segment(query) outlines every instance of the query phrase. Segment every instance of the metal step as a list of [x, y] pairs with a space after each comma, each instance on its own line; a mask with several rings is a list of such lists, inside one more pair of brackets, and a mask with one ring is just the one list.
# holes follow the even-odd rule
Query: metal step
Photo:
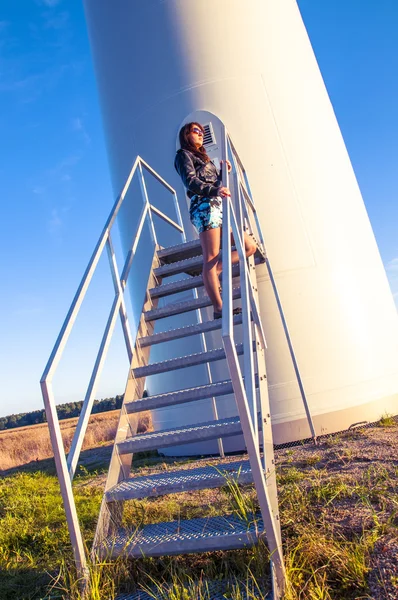
[[[164, 307], [154, 309], [143, 313], [144, 315], [145, 321], [151, 321], [171, 316], [180, 314], [201, 308], [207, 307], [212, 305], [210, 298], [206, 295], [199, 298], [176, 303], [170, 304]], [[233, 300], [240, 298], [241, 294], [240, 288], [233, 288], [232, 293]]]
[[149, 294], [152, 299], [168, 296], [177, 293], [186, 291], [203, 286], [203, 280], [202, 275], [198, 275], [200, 276], [191, 277], [162, 285], [149, 289]]
[[153, 557], [168, 555], [177, 555], [222, 550], [238, 549], [252, 547], [265, 534], [263, 522], [260, 514], [252, 516], [252, 521], [247, 522], [236, 515], [229, 515], [207, 518], [200, 518], [189, 520], [181, 520], [164, 523], [149, 524], [138, 530], [129, 531], [121, 528], [115, 538], [108, 538], [100, 549], [100, 556], [114, 558], [121, 555], [132, 558]]
[[[190, 600], [226, 600], [227, 598], [243, 600], [272, 600], [272, 592], [269, 592], [270, 586], [267, 581], [259, 580], [254, 581], [243, 575], [235, 580], [223, 580], [209, 581], [201, 579], [201, 583], [197, 585], [198, 589], [197, 593], [195, 588], [194, 595], [190, 596]], [[138, 591], [133, 593], [118, 595], [116, 600], [165, 600], [168, 595], [171, 588], [168, 584], [163, 582], [155, 587], [149, 590], [150, 594], [144, 591]], [[191, 583], [184, 583], [184, 587], [190, 592]]]
[[[138, 413], [144, 411], [173, 406], [199, 400], [221, 396], [233, 393], [233, 389], [231, 380], [226, 380], [197, 387], [179, 390], [157, 395], [151, 396], [125, 403], [124, 406], [128, 414]], [[255, 384], [258, 388], [258, 376], [256, 373], [255, 378]]]
[[216, 397], [233, 393], [233, 389], [231, 380], [227, 380], [192, 388], [175, 391], [148, 397], [130, 402], [126, 402], [124, 405], [128, 414], [138, 413], [147, 410], [152, 410], [169, 406], [176, 405], [208, 398]]
[[[181, 260], [163, 265], [154, 269], [155, 276], [162, 278], [181, 273], [186, 273], [194, 276], [202, 274], [203, 262], [203, 256], [199, 255], [185, 260]], [[258, 248], [254, 256], [256, 264], [263, 263], [265, 258]]]
[[105, 494], [106, 500], [110, 502], [161, 496], [169, 494], [220, 487], [225, 484], [226, 476], [232, 477], [241, 484], [250, 484], [253, 480], [249, 460], [205, 466], [192, 469], [181, 469], [177, 471], [138, 477], [132, 477], [120, 483]]
[[141, 434], [135, 436], [117, 444], [118, 451], [122, 455], [151, 450], [193, 442], [204, 441], [241, 434], [242, 432], [239, 416], [235, 416], [229, 418], [176, 428]]
[[[171, 263], [189, 259], [196, 256], [202, 255], [202, 249], [199, 239], [162, 249], [158, 251], [158, 257], [162, 264], [169, 264]], [[255, 256], [256, 257], [263, 261], [265, 257], [260, 250], [258, 242], [254, 236], [252, 236], [255, 243], [256, 243], [257, 249]], [[233, 251], [235, 248], [233, 245]]]
[[[150, 289], [149, 293], [152, 299], [162, 297], [200, 287], [204, 286], [202, 274], [197, 276], [192, 277], [161, 285]], [[232, 278], [239, 276], [240, 268], [239, 264], [232, 265]], [[260, 264], [260, 259], [255, 259], [255, 264]]]
[[[204, 333], [220, 329], [222, 328], [222, 318], [195, 324], [184, 327], [166, 331], [140, 338], [139, 343], [141, 348], [186, 337], [197, 334]], [[242, 314], [233, 316], [233, 326], [242, 324]]]
[[[150, 289], [149, 293], [152, 299], [162, 297], [196, 288], [203, 286], [203, 278], [201, 274], [196, 276], [192, 276], [185, 279], [158, 286]], [[232, 277], [238, 277], [240, 272], [240, 268], [239, 264], [234, 264], [232, 267]], [[264, 261], [261, 256], [255, 255], [255, 265], [261, 264]]]
[[199, 239], [195, 240], [172, 246], [159, 250], [157, 254], [159, 259], [162, 264], [168, 264], [191, 258], [195, 256], [202, 255], [202, 251], [201, 244]]
[[184, 272], [191, 275], [197, 275], [202, 272], [203, 262], [203, 256], [197, 256], [189, 259], [171, 263], [158, 267], [153, 270], [155, 276], [161, 278], [173, 275]]
[[[224, 348], [219, 348], [210, 351], [197, 353], [194, 354], [167, 360], [140, 367], [133, 369], [133, 374], [135, 378], [145, 377], [170, 371], [199, 365], [208, 362], [212, 362], [226, 358]], [[237, 344], [235, 347], [238, 355], [243, 354], [243, 344]], [[253, 349], [255, 348], [255, 344], [253, 344]]]

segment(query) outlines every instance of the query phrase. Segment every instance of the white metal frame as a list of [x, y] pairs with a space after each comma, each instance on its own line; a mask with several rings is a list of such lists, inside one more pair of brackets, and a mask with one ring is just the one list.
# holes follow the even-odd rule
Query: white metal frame
[[[224, 162], [223, 175], [223, 186], [228, 187], [229, 177], [225, 162], [230, 154], [234, 170], [237, 213], [240, 221], [239, 228], [230, 196], [223, 196], [223, 207], [222, 256], [223, 268], [222, 277], [223, 299], [222, 324], [222, 337], [245, 442], [249, 457], [251, 469], [266, 533], [267, 540], [271, 556], [271, 570], [275, 600], [279, 600], [283, 595], [286, 577], [282, 550], [280, 524], [278, 516], [272, 507], [277, 507], [275, 469], [266, 469], [269, 463], [273, 464], [273, 447], [263, 448], [266, 470], [261, 462], [258, 423], [254, 365], [253, 355], [252, 316], [254, 324], [254, 337], [259, 349], [263, 350], [267, 346], [254, 293], [255, 287], [251, 280], [244, 247], [244, 220], [250, 227], [249, 208], [255, 217], [255, 210], [253, 202], [242, 202], [241, 181], [237, 159], [230, 138], [224, 128], [222, 142], [222, 158]], [[244, 368], [242, 373], [235, 347], [233, 324], [231, 246], [231, 229], [233, 234], [235, 246], [239, 256], [244, 354]], [[261, 413], [265, 409], [269, 415], [269, 403], [267, 386], [261, 388]], [[269, 419], [264, 422], [265, 415], [261, 415], [261, 430], [266, 426], [271, 427]], [[267, 483], [267, 479], [274, 480], [272, 487]], [[272, 455], [266, 457], [266, 450]], [[271, 502], [270, 491], [274, 497]], [[259, 225], [257, 235], [261, 233]], [[228, 145], [232, 152], [228, 153]], [[249, 234], [254, 232], [249, 228]], [[242, 218], [246, 213], [247, 219]]]
[[[119, 312], [122, 325], [127, 353], [131, 363], [134, 347], [129, 326], [124, 298], [124, 293], [131, 267], [145, 222], [148, 218], [153, 244], [157, 244], [156, 235], [152, 217], [153, 212], [180, 232], [184, 243], [186, 239], [177, 197], [175, 190], [141, 158], [137, 156], [126, 182], [110, 213], [85, 272], [44, 371], [40, 382], [60, 486], [78, 575], [87, 581], [87, 562], [72, 489], [72, 483], [92, 408], [97, 385], [106, 357], [109, 345]], [[83, 404], [69, 454], [66, 459], [56, 407], [52, 384], [55, 372], [100, 258], [106, 246], [115, 291], [115, 295]], [[119, 275], [111, 235], [111, 230], [134, 176], [138, 172], [143, 202], [143, 207], [132, 246], [127, 255], [121, 276]], [[173, 196], [177, 219], [177, 223], [149, 203], [143, 169], [165, 187]]]
[[[316, 445], [317, 437], [304, 387], [289, 331], [283, 309], [276, 283], [268, 256], [266, 250], [262, 233], [257, 213], [252, 196], [248, 179], [246, 172], [238, 154], [229, 135], [224, 128], [224, 151], [226, 156], [228, 152], [228, 146], [233, 159], [235, 184], [237, 188], [239, 196], [239, 200], [238, 205], [243, 213], [239, 218], [245, 220], [249, 233], [255, 233], [257, 240], [261, 247], [264, 255], [267, 268], [281, 320], [287, 342], [293, 365], [311, 434], [313, 440]], [[255, 228], [253, 227], [252, 216], [254, 220]]]
[[[223, 266], [222, 282], [223, 292], [222, 338], [232, 382], [254, 482], [266, 531], [267, 540], [271, 555], [271, 571], [275, 600], [281, 598], [284, 592], [286, 577], [282, 549], [281, 531], [278, 510], [277, 492], [268, 389], [266, 378], [265, 352], [266, 344], [257, 302], [257, 285], [253, 260], [247, 264], [244, 245], [244, 235], [246, 231], [257, 238], [266, 263], [293, 363], [308, 421], [314, 441], [316, 441], [316, 435], [293, 347], [284, 315], [282, 306], [265, 247], [260, 225], [250, 190], [246, 173], [227, 131], [223, 126], [222, 136], [223, 186], [229, 188], [229, 176], [225, 161], [230, 157], [232, 161], [235, 197], [235, 211], [231, 197], [225, 196], [223, 202], [222, 260]], [[239, 255], [244, 355], [244, 363], [242, 372], [235, 347], [233, 324], [231, 246], [231, 230], [233, 235], [236, 249]], [[253, 336], [256, 346], [256, 359], [259, 390], [262, 440], [259, 439], [257, 402], [253, 349]], [[260, 454], [260, 442], [263, 447], [263, 465]]]

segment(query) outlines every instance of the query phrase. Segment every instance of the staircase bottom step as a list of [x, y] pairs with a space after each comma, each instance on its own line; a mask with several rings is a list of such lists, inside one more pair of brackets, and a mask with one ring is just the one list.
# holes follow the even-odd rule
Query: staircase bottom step
[[[190, 600], [224, 600], [227, 598], [239, 600], [250, 600], [254, 599], [265, 600], [272, 600], [272, 595], [269, 584], [263, 581], [255, 583], [252, 581], [242, 581], [240, 578], [235, 580], [213, 581], [203, 581], [197, 585], [188, 583], [184, 585], [190, 595]], [[140, 591], [130, 594], [119, 595], [115, 600], [164, 600], [170, 597], [169, 592], [174, 591], [172, 587], [165, 584], [162, 588], [147, 590], [151, 593]]]
[[118, 535], [112, 538], [108, 538], [100, 549], [101, 558], [109, 556], [113, 558], [122, 555], [131, 558], [153, 557], [165, 555], [175, 555], [204, 552], [219, 550], [226, 550], [246, 548], [255, 545], [265, 533], [263, 522], [260, 514], [255, 514], [247, 522], [235, 515], [227, 515], [214, 517], [149, 524], [136, 531], [120, 530]]

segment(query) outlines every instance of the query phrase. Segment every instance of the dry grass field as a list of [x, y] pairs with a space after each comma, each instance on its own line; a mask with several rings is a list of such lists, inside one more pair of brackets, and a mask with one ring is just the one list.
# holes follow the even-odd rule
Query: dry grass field
[[[7, 430], [0, 432], [0, 472], [49, 458], [53, 456], [47, 423], [35, 425]], [[89, 449], [114, 440], [119, 414], [118, 410], [91, 415], [83, 446], [83, 450]], [[77, 418], [60, 420], [61, 431], [65, 449], [68, 453], [73, 435], [77, 422]], [[150, 423], [150, 412], [141, 414], [138, 429], [140, 433], [148, 430]]]

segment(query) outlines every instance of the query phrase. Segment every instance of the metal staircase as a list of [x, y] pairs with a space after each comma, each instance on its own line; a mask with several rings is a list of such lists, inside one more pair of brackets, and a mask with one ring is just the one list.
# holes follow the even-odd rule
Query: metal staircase
[[[257, 302], [256, 264], [266, 262], [272, 277], [245, 171], [226, 131], [223, 142], [223, 158], [230, 157], [233, 165], [234, 200], [223, 198], [222, 276], [223, 304], [222, 320], [202, 320], [201, 309], [210, 306], [208, 296], [198, 296], [197, 290], [203, 286], [201, 248], [198, 240], [186, 242], [175, 191], [140, 158], [136, 160], [125, 186], [112, 211], [95, 250], [43, 375], [41, 383], [60, 484], [78, 572], [87, 579], [86, 558], [71, 486], [106, 351], [118, 314], [121, 318], [130, 367], [92, 552], [93, 559], [123, 555], [134, 558], [246, 548], [265, 538], [270, 551], [273, 598], [277, 600], [283, 597], [285, 583], [268, 392], [264, 351], [266, 345]], [[51, 384], [54, 372], [101, 253], [106, 245], [115, 289], [115, 298], [89, 385], [69, 456], [65, 457]], [[137, 530], [122, 528], [124, 501], [223, 486], [226, 476], [235, 478], [242, 484], [255, 484], [260, 511], [249, 523], [235, 514], [147, 525]], [[220, 460], [218, 465], [189, 468], [143, 477], [134, 476], [131, 467], [134, 453], [208, 440], [219, 440]], [[124, 291], [145, 220], [149, 222], [153, 245], [153, 256], [142, 313], [134, 345], [132, 339], [124, 299]], [[144, 204], [134, 240], [120, 276], [117, 268], [111, 237], [111, 229], [131, 181], [136, 172], [139, 177]], [[227, 361], [229, 377], [222, 381], [209, 381], [203, 385], [144, 398], [145, 377], [203, 364], [208, 366], [212, 361]], [[137, 414], [142, 411], [197, 402], [211, 398], [214, 420], [137, 435]], [[153, 363], [149, 361], [152, 346], [178, 339], [187, 339], [187, 347], [192, 336], [199, 336], [202, 341], [202, 352]], [[143, 169], [173, 193], [178, 223], [172, 220], [149, 203]], [[182, 233], [182, 243], [168, 248], [159, 247], [152, 217], [154, 213]], [[223, 438], [243, 434], [249, 460], [223, 460]], [[194, 312], [194, 322], [181, 328], [156, 332], [155, 327], [160, 320], [187, 312]], [[218, 418], [216, 398], [232, 393], [235, 398], [238, 414], [229, 418]], [[257, 239], [257, 253], [246, 260], [243, 246], [243, 231], [247, 231]], [[158, 306], [159, 299], [193, 289], [192, 300]], [[205, 334], [218, 330], [222, 333], [222, 348], [207, 350]], [[231, 265], [231, 228], [240, 264]], [[233, 300], [241, 301], [242, 314], [233, 315]], [[235, 332], [239, 330], [243, 341], [235, 343]], [[167, 278], [181, 274], [179, 281], [167, 282]], [[142, 594], [127, 596], [130, 600], [147, 597]], [[230, 186], [225, 168], [223, 185]], [[238, 277], [240, 284], [232, 288], [232, 281]], [[212, 599], [223, 597], [214, 592]]]
[[[242, 343], [233, 344], [232, 351], [228, 346], [149, 364], [149, 352], [151, 345], [222, 329], [226, 319], [218, 319], [158, 333], [137, 337], [134, 357], [146, 350], [148, 355], [131, 368], [129, 379], [134, 394], [125, 396], [118, 433], [112, 456], [93, 549], [93, 556], [112, 558], [123, 555], [135, 558], [246, 548], [256, 544], [265, 534], [264, 522], [268, 525], [268, 539], [274, 567], [274, 597], [279, 598], [283, 589], [284, 574], [279, 521], [277, 510], [276, 486], [267, 387], [260, 385], [260, 379], [265, 381], [265, 368], [261, 332], [256, 340], [250, 337]], [[146, 525], [137, 531], [122, 529], [123, 503], [129, 500], [224, 486], [226, 474], [245, 484], [256, 482], [261, 488], [259, 494], [261, 512], [254, 516], [250, 524], [235, 515], [229, 515]], [[212, 305], [207, 296], [169, 304], [164, 307], [153, 307], [157, 300], [168, 295], [203, 285], [202, 276], [196, 275], [171, 283], [163, 282], [167, 276], [195, 273], [202, 265], [201, 247], [197, 241], [155, 251], [146, 303], [141, 318], [140, 331], [153, 330], [156, 320]], [[221, 461], [218, 465], [182, 470], [144, 477], [130, 476], [130, 465], [134, 453], [238, 435], [244, 433], [250, 460], [229, 462]], [[240, 396], [243, 419], [238, 416], [148, 433], [125, 436], [126, 415], [135, 415], [141, 411], [212, 398], [232, 393]], [[228, 351], [233, 354], [233, 375], [230, 379], [142, 399], [143, 382], [147, 376], [226, 359]], [[249, 356], [255, 356], [261, 365], [256, 377], [252, 360], [246, 377], [252, 379], [252, 397], [247, 399], [237, 357], [245, 353], [245, 341], [249, 342]], [[242, 274], [240, 265], [236, 265], [233, 274], [250, 282], [253, 302], [256, 285], [254, 267], [251, 280], [245, 263]], [[229, 289], [229, 311], [232, 315], [232, 299], [241, 299], [241, 287], [233, 288], [227, 284], [223, 289]], [[253, 331], [261, 327], [256, 309], [249, 317], [248, 328]], [[265, 470], [260, 458], [260, 442], [262, 432], [269, 441], [264, 454]], [[262, 388], [260, 412], [253, 412], [258, 387]], [[232, 327], [242, 326], [245, 318], [244, 314], [232, 317]], [[265, 261], [262, 253], [258, 250], [252, 263]], [[249, 408], [250, 401], [255, 420], [253, 424]], [[249, 293], [248, 284], [244, 285], [248, 297]], [[154, 277], [158, 283], [152, 287]]]

